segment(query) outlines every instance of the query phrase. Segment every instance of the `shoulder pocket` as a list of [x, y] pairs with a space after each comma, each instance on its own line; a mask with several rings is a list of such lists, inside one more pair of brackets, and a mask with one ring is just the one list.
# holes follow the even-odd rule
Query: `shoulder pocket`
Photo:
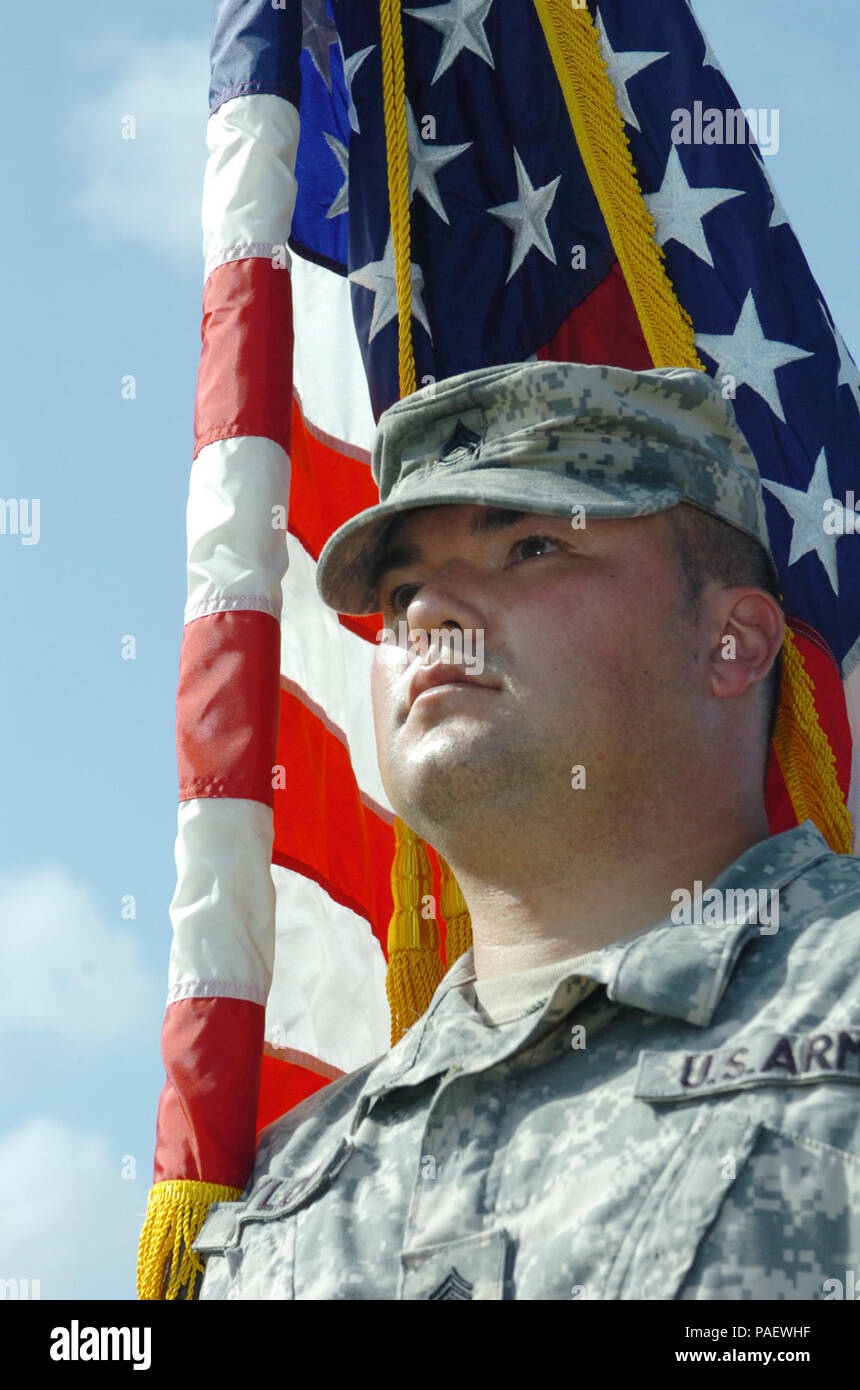
[[324, 1190], [345, 1164], [353, 1150], [352, 1142], [344, 1137], [333, 1151], [305, 1172], [282, 1178], [271, 1175], [264, 1175], [252, 1186], [247, 1200], [213, 1205], [192, 1248], [206, 1260], [206, 1272], [200, 1294], [200, 1299], [284, 1299], [293, 1297], [293, 1276], [295, 1249], [295, 1222], [292, 1215]]
[[193, 1246], [199, 1254], [209, 1254], [239, 1243], [243, 1227], [251, 1223], [278, 1221], [289, 1215], [322, 1190], [336, 1175], [345, 1164], [354, 1148], [351, 1141], [344, 1137], [332, 1153], [302, 1174], [293, 1174], [285, 1178], [269, 1175], [261, 1177], [252, 1187], [246, 1201], [214, 1204]]

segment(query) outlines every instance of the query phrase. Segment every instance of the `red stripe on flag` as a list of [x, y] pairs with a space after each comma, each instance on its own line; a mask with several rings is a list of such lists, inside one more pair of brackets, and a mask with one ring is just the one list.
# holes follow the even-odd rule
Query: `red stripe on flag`
[[[294, 400], [293, 408], [289, 530], [301, 543], [306, 551], [316, 560], [329, 536], [342, 524], [358, 513], [378, 503], [379, 495], [368, 463], [341, 451], [334, 442], [324, 442], [306, 423], [298, 402]], [[382, 625], [381, 614], [362, 617], [338, 615], [342, 626], [373, 644]]]
[[280, 637], [279, 624], [270, 614], [242, 611], [210, 614], [188, 622], [183, 633], [177, 701], [177, 748], [180, 802], [197, 797], [233, 797], [249, 799], [271, 806], [273, 802], [272, 773], [276, 743], [279, 705]]
[[383, 626], [383, 622], [381, 613], [363, 616], [338, 615], [342, 626], [356, 635], [374, 644], [377, 642], [377, 635]]
[[385, 953], [388, 927], [393, 908], [390, 879], [394, 848], [393, 826], [363, 803], [347, 749], [342, 742], [292, 691], [280, 689], [280, 715], [277, 762], [285, 768], [286, 788], [275, 795], [273, 862], [315, 880], [336, 901], [367, 919]]
[[580, 362], [586, 364], [610, 363], [615, 366], [636, 370], [648, 369], [653, 365], [625, 279], [617, 260], [604, 278], [586, 298], [574, 308], [549, 342], [535, 353], [540, 360]]
[[326, 443], [306, 424], [298, 400], [293, 401], [289, 522], [291, 531], [315, 560], [333, 531], [357, 513], [378, 503], [379, 495], [368, 462], [340, 450], [334, 442]]
[[243, 1000], [215, 998], [181, 1000], [167, 1006], [160, 1041], [167, 1077], [159, 1098], [153, 1182], [190, 1178], [244, 1189], [253, 1163], [265, 1019], [263, 1006]]
[[262, 1060], [262, 1066], [256, 1126], [258, 1132], [290, 1110], [306, 1098], [330, 1083], [331, 1079], [308, 1068], [264, 1053]]
[[268, 258], [255, 257], [223, 263], [208, 276], [203, 295], [202, 343], [194, 415], [194, 457], [205, 446], [215, 441], [240, 436], [262, 436], [274, 441], [290, 452], [293, 327], [290, 277], [286, 269], [276, 269]]

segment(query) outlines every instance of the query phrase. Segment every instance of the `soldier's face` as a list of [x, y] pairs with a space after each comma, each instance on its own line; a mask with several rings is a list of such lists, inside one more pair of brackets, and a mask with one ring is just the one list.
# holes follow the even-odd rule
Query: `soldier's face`
[[[665, 515], [621, 520], [589, 520], [585, 529], [575, 529], [568, 518], [526, 515], [478, 505], [448, 505], [418, 509], [405, 515], [389, 533], [387, 549], [393, 563], [380, 574], [380, 602], [385, 628], [372, 665], [372, 696], [378, 755], [384, 787], [398, 813], [426, 837], [467, 809], [521, 811], [544, 801], [555, 808], [571, 795], [572, 766], [584, 766], [588, 780], [617, 777], [649, 756], [664, 757], [674, 715], [679, 719], [694, 655], [679, 635], [683, 623], [676, 560]], [[428, 689], [414, 697], [416, 672], [441, 662], [454, 665], [457, 682]], [[447, 627], [454, 640], [446, 650], [440, 635]]]

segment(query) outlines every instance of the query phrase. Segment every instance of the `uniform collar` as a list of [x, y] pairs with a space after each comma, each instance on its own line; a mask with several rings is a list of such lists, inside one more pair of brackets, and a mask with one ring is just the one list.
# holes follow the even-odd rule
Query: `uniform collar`
[[[750, 847], [702, 891], [704, 899], [717, 890], [724, 904], [730, 889], [743, 893], [747, 908], [723, 923], [679, 924], [666, 918], [630, 943], [608, 948], [603, 978], [609, 999], [659, 1015], [677, 1018], [701, 1027], [710, 1026], [744, 946], [752, 937], [767, 940], [778, 931], [778, 924], [765, 921], [772, 896], [810, 868], [833, 853], [811, 819], [790, 830], [767, 838]], [[760, 903], [764, 910], [760, 921], [757, 910]]]
[[[685, 924], [666, 918], [632, 939], [601, 948], [577, 973], [559, 980], [550, 998], [538, 1009], [500, 1030], [487, 1030], [476, 1011], [472, 986], [475, 979], [473, 950], [466, 951], [448, 971], [435, 992], [426, 1014], [379, 1063], [369, 1077], [363, 1095], [369, 1097], [400, 1084], [410, 1085], [472, 1057], [471, 1043], [476, 1044], [475, 1060], [483, 1067], [516, 1051], [525, 1042], [549, 1030], [575, 1006], [582, 993], [576, 978], [582, 975], [605, 985], [607, 997], [613, 1002], [706, 1027], [713, 1018], [745, 943], [762, 931], [762, 925], [749, 908], [723, 923]], [[703, 886], [703, 897], [717, 890], [723, 895], [730, 889], [759, 894], [779, 890], [832, 852], [811, 819], [759, 842], [747, 849], [710, 884]], [[453, 1050], [440, 1044], [439, 1037], [455, 1019], [460, 1048]]]

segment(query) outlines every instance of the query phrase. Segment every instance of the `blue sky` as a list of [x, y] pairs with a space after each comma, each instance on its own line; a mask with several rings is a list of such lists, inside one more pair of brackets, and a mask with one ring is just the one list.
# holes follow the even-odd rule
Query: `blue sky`
[[[202, 289], [199, 212], [204, 163], [211, 0], [116, 4], [100, 0], [78, 7], [47, 0], [6, 14], [7, 51], [18, 55], [5, 77], [15, 130], [5, 168], [3, 385], [7, 426], [0, 475], [0, 496], [40, 498], [39, 544], [0, 535], [3, 739], [0, 856], [0, 1193], [0, 1278], [39, 1279], [42, 1297], [134, 1298], [137, 1239], [151, 1177], [156, 1105], [163, 1079], [160, 1040], [168, 964], [177, 790], [174, 741], [174, 707], [185, 590], [185, 514]], [[813, 10], [799, 0], [696, 0], [695, 11], [742, 106], [780, 110], [779, 148], [767, 165], [829, 307], [855, 357], [860, 349], [860, 284], [855, 261], [860, 180], [853, 115], [860, 19], [854, 0], [818, 0]], [[138, 138], [119, 139], [120, 120], [133, 114]], [[135, 399], [121, 398], [125, 375], [135, 377]], [[123, 895], [134, 895], [136, 916], [123, 918]], [[135, 658], [122, 659], [123, 638], [134, 637]]]

